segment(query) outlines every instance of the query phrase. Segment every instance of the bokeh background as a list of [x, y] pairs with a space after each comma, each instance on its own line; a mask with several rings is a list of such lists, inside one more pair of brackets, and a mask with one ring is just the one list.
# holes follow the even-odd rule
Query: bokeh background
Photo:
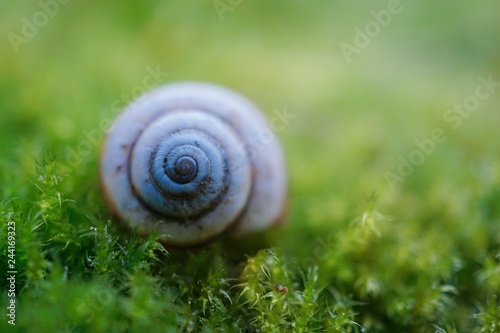
[[[14, 198], [26, 217], [32, 211], [33, 202], [38, 202], [36, 161], [41, 161], [50, 151], [61, 166], [59, 191], [71, 201], [63, 218], [74, 224], [88, 216], [110, 219], [99, 192], [98, 165], [104, 122], [114, 119], [122, 107], [149, 88], [176, 81], [206, 81], [230, 87], [251, 98], [270, 119], [277, 110], [285, 110], [294, 116], [279, 134], [286, 153], [290, 184], [288, 226], [270, 235], [270, 245], [279, 247], [298, 275], [317, 265], [318, 289], [325, 288], [320, 307], [338, 303], [342, 294], [350, 299], [354, 315], [350, 318], [370, 332], [480, 331], [485, 326], [498, 333], [500, 311], [495, 300], [500, 287], [500, 185], [499, 126], [500, 84], [455, 128], [443, 116], [474, 94], [482, 78], [500, 82], [500, 2], [493, 0], [474, 2], [401, 0], [389, 23], [370, 32], [365, 46], [356, 45], [357, 35], [375, 21], [372, 11], [387, 10], [393, 1], [152, 1], [60, 2], [48, 1], [19, 2], [0, 0], [0, 182], [3, 201]], [[19, 273], [18, 288], [21, 292], [17, 318], [21, 326], [30, 330], [28, 315], [38, 325], [46, 324], [47, 329], [59, 329], [56, 322], [45, 319], [43, 310], [58, 309], [58, 296], [42, 290], [36, 299], [37, 280]], [[399, 164], [418, 148], [414, 140], [428, 140], [437, 127], [447, 136], [410, 174], [391, 184], [387, 175], [398, 175]], [[53, 263], [47, 271], [59, 266], [68, 273], [86, 271], [86, 278], [62, 279], [57, 283], [78, 285], [93, 279], [93, 273], [79, 267], [89, 251], [71, 252], [75, 266]], [[96, 332], [101, 328], [94, 322], [69, 327]], [[342, 45], [357, 46], [358, 51], [347, 58]], [[217, 331], [198, 322], [191, 330]], [[145, 86], [144, 79], [151, 71], [159, 74]], [[345, 325], [339, 331], [361, 330], [357, 325]], [[42, 249], [51, 243], [40, 240]]]

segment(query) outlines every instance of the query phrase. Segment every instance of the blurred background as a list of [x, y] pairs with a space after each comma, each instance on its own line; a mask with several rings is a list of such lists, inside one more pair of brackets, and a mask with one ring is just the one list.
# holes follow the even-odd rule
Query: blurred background
[[[290, 184], [289, 226], [276, 241], [301, 264], [313, 256], [320, 236], [331, 243], [332, 256], [319, 261], [322, 283], [343, 286], [357, 299], [373, 298], [388, 303], [383, 318], [398, 321], [398, 301], [409, 295], [406, 290], [420, 284], [430, 287], [445, 280], [462, 288], [476, 278], [473, 267], [482, 266], [480, 258], [499, 245], [500, 165], [498, 127], [500, 123], [500, 2], [491, 0], [477, 2], [453, 1], [310, 1], [300, 0], [278, 1], [128, 1], [84, 2], [75, 0], [16, 2], [0, 0], [0, 168], [0, 182], [6, 195], [20, 197], [27, 206], [32, 192], [30, 181], [36, 177], [34, 160], [51, 150], [67, 168], [63, 186], [66, 196], [76, 201], [81, 210], [106, 217], [107, 211], [101, 202], [98, 181], [98, 162], [105, 125], [129, 102], [150, 88], [176, 81], [206, 81], [233, 88], [252, 99], [270, 119], [283, 109], [293, 116], [279, 133], [287, 156]], [[463, 308], [453, 306], [446, 318], [457, 318], [484, 296], [470, 296], [481, 287], [463, 292]], [[414, 142], [429, 142], [437, 128], [442, 134], [428, 154]], [[418, 308], [419, 298], [417, 291], [414, 311], [432, 319], [436, 308]], [[465, 103], [472, 103], [473, 112], [455, 111]], [[362, 271], [375, 273], [373, 280], [364, 281]], [[361, 235], [351, 230], [356, 223], [364, 224]], [[414, 267], [406, 276], [398, 273], [406, 266]], [[361, 243], [342, 244], [343, 236]], [[435, 275], [426, 276], [429, 266], [439, 271]], [[489, 96], [474, 99], [478, 89]], [[492, 286], [499, 286], [498, 276], [493, 275]]]
[[[2, 117], [2, 133], [3, 161], [17, 152], [31, 161], [33, 153], [49, 148], [64, 154], [67, 145], [76, 148], [79, 141], [86, 138], [84, 132], [99, 128], [101, 119], [113, 119], [123, 106], [146, 89], [165, 83], [190, 80], [215, 82], [232, 88], [248, 96], [271, 118], [274, 109], [284, 109], [296, 116], [280, 134], [288, 154], [292, 187], [302, 194], [327, 191], [337, 203], [352, 194], [362, 196], [387, 185], [383, 173], [397, 169], [399, 154], [409, 154], [414, 148], [414, 140], [428, 137], [435, 127], [446, 127], [449, 138], [404, 186], [418, 186], [418, 178], [427, 172], [448, 174], [465, 172], [490, 159], [499, 115], [493, 106], [498, 105], [498, 94], [492, 94], [457, 131], [448, 131], [450, 124], [443, 123], [443, 113], [472, 94], [479, 83], [478, 77], [499, 76], [498, 3], [492, 0], [473, 4], [444, 1], [401, 1], [396, 14], [392, 14], [386, 27], [369, 23], [376, 21], [372, 12], [388, 11], [388, 1], [357, 2], [319, 1], [313, 5], [304, 1], [242, 2], [233, 4], [207, 1], [183, 2], [140, 2], [93, 4], [71, 1], [52, 8], [50, 0], [46, 5], [1, 2], [1, 26], [4, 36], [0, 53]], [[143, 85], [148, 69], [159, 72], [158, 78]], [[365, 32], [368, 26], [368, 43], [360, 43], [359, 31]], [[85, 159], [95, 159], [99, 151], [97, 143]]]

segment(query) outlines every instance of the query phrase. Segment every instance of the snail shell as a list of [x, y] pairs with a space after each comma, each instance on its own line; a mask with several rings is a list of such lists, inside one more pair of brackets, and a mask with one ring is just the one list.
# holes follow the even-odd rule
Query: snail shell
[[279, 221], [283, 213], [286, 194], [286, 179], [283, 153], [280, 144], [259, 110], [244, 97], [227, 89], [213, 85], [198, 83], [181, 83], [163, 86], [144, 95], [129, 105], [112, 126], [105, 141], [101, 164], [101, 180], [105, 198], [113, 213], [118, 219], [146, 234], [154, 229], [165, 235], [160, 241], [166, 245], [179, 246], [195, 245], [210, 240], [230, 227], [237, 234], [261, 230]]

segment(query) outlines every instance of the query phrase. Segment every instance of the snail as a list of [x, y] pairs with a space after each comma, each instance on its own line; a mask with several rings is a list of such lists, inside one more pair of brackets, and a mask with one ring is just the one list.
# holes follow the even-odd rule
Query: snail
[[163, 86], [145, 94], [128, 105], [111, 127], [105, 140], [100, 164], [101, 184], [105, 199], [113, 215], [126, 226], [137, 229], [142, 234], [149, 234], [153, 229], [163, 235], [159, 241], [167, 246], [184, 247], [204, 243], [227, 231], [233, 235], [242, 235], [261, 230], [282, 221], [286, 198], [286, 179], [284, 158], [281, 145], [258, 108], [244, 97], [226, 88], [204, 83], [176, 83]]

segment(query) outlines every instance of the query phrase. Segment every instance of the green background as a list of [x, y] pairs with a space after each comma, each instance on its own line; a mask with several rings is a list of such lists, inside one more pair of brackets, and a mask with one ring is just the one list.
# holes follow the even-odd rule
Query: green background
[[[387, 10], [389, 1], [220, 1], [222, 14], [211, 1], [73, 1], [48, 8], [49, 1], [19, 2], [0, 0], [0, 140], [1, 252], [2, 286], [7, 290], [7, 221], [16, 221], [17, 315], [15, 329], [34, 332], [216, 331], [431, 332], [500, 332], [499, 288], [500, 284], [500, 163], [499, 151], [500, 95], [499, 86], [454, 128], [443, 116], [475, 94], [481, 77], [500, 82], [500, 3], [496, 1], [401, 1], [399, 12], [347, 61], [340, 44], [354, 44], [357, 33], [375, 20], [371, 11]], [[287, 227], [264, 234], [258, 243], [252, 237], [244, 247], [223, 240], [192, 251], [171, 251], [166, 257], [152, 236], [144, 240], [118, 230], [110, 220], [99, 191], [98, 168], [103, 122], [113, 120], [122, 108], [141, 92], [149, 67], [164, 73], [154, 85], [180, 81], [206, 81], [230, 87], [251, 98], [269, 118], [277, 108], [296, 116], [279, 133], [287, 159], [290, 196]], [[414, 140], [429, 140], [437, 127], [447, 135], [410, 174], [391, 185], [386, 176], [398, 174], [401, 158], [407, 160], [419, 148]], [[13, 330], [6, 320], [7, 291], [2, 293], [1, 331]], [[274, 289], [274, 284], [285, 284], [290, 291], [286, 295]], [[279, 262], [270, 253], [256, 251], [272, 246]], [[43, 20], [44, 6], [55, 12]], [[39, 24], [32, 32], [26, 22]], [[17, 46], [12, 38], [25, 38]]]

